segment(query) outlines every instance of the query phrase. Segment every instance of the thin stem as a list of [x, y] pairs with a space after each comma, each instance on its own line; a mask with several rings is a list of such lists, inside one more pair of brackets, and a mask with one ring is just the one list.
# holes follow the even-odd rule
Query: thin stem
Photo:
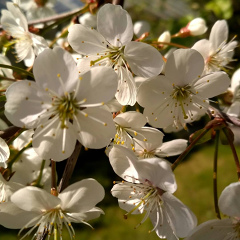
[[40, 172], [38, 177], [36, 181], [35, 182], [34, 186], [43, 187], [41, 185], [41, 181], [42, 177], [45, 164], [46, 160], [42, 160], [42, 163], [40, 168]]
[[51, 194], [55, 196], [59, 195], [58, 194], [57, 189], [57, 185], [56, 170], [56, 162], [51, 159]]
[[232, 138], [229, 135], [229, 131], [230, 131], [229, 127], [227, 130], [227, 128], [223, 128], [223, 131], [227, 139], [232, 151], [235, 163], [237, 170], [238, 181], [240, 181], [240, 165], [236, 150], [234, 145], [233, 142]]
[[14, 82], [18, 80], [17, 79], [5, 77], [6, 76], [0, 76], [0, 80], [3, 80], [14, 81]]
[[29, 142], [29, 143], [16, 154], [13, 159], [11, 159], [8, 163], [8, 168], [11, 169], [13, 164], [15, 163], [13, 162], [16, 162], [21, 154], [27, 149], [30, 147], [31, 147], [32, 143], [32, 141]]
[[217, 218], [221, 219], [220, 210], [219, 211], [218, 200], [217, 183], [217, 166], [218, 154], [219, 142], [219, 138], [220, 134], [219, 130], [216, 130], [215, 143], [214, 162], [213, 160], [213, 191], [214, 203], [215, 211]]
[[169, 42], [152, 42], [152, 44], [157, 45], [162, 45], [160, 44], [166, 45], [173, 46], [178, 48], [189, 49], [189, 47], [186, 47], [186, 46], [175, 43]]
[[59, 186], [59, 192], [61, 192], [69, 185], [69, 181], [73, 173], [76, 163], [82, 147], [81, 143], [77, 142], [75, 148], [75, 149], [71, 156], [68, 158], [66, 166], [61, 180]]
[[119, 5], [123, 7], [124, 3], [124, 0], [112, 0], [112, 4], [115, 5]]
[[0, 64], [0, 68], [5, 68], [14, 70], [14, 71], [22, 73], [31, 77], [34, 78], [34, 75], [32, 73], [25, 70], [21, 68], [14, 66], [7, 65], [3, 64]]
[[209, 128], [204, 128], [202, 132], [197, 136], [185, 150], [177, 159], [172, 165], [172, 170], [174, 171], [176, 167], [180, 164], [185, 157], [192, 149], [197, 142], [211, 129]]
[[57, 231], [57, 225], [55, 220], [54, 225], [54, 240], [58, 240]]

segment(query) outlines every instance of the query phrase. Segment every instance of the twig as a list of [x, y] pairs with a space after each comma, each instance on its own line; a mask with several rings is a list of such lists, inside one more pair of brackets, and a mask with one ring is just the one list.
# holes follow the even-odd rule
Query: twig
[[124, 2], [124, 0], [112, 0], [112, 4], [115, 5], [121, 5], [123, 8]]
[[79, 155], [81, 150], [82, 146], [79, 142], [77, 142], [75, 148], [75, 149], [71, 156], [68, 158], [62, 178], [59, 185], [58, 191], [61, 192], [69, 185], [69, 181], [71, 177], [73, 172]]
[[18, 133], [18, 132], [21, 128], [14, 126], [12, 126], [2, 131], [0, 131], [0, 137], [6, 140], [7, 140], [9, 139], [17, 133]]
[[217, 167], [218, 153], [219, 141], [219, 137], [220, 133], [219, 130], [216, 130], [215, 145], [214, 159], [213, 164], [213, 191], [214, 203], [215, 211], [217, 218], [221, 219], [220, 210], [219, 211], [218, 200], [217, 183]]

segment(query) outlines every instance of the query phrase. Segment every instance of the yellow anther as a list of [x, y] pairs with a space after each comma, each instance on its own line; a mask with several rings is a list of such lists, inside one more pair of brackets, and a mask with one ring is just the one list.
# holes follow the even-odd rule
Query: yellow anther
[[64, 154], [65, 152], [63, 149], [62, 153]]
[[135, 131], [134, 130], [134, 135], [137, 136], [137, 132]]
[[148, 140], [145, 138], [142, 140], [146, 142]]
[[26, 97], [25, 99], [28, 100], [30, 98]]
[[135, 151], [135, 149], [136, 148], [132, 147], [132, 151]]
[[87, 113], [83, 116], [88, 117], [88, 114]]
[[82, 80], [82, 77], [79, 77], [79, 80]]
[[107, 123], [105, 123], [102, 125], [107, 126]]
[[121, 144], [124, 145], [124, 141], [122, 141]]
[[101, 105], [104, 105], [106, 103], [102, 102]]
[[46, 88], [45, 87], [45, 91], [48, 91], [50, 89]]
[[60, 74], [57, 74], [57, 77], [60, 77]]
[[84, 43], [84, 41], [81, 42]]
[[29, 82], [28, 85], [31, 86], [31, 82]]

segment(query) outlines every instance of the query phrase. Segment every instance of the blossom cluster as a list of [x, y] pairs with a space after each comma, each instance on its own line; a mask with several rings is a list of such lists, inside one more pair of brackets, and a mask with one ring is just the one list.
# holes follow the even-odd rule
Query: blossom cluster
[[[55, 12], [52, 7], [55, 1], [41, 1], [22, 1], [6, 2], [6, 8], [1, 13], [1, 23], [4, 33], [9, 39], [0, 58], [1, 67], [0, 72], [1, 78], [0, 85], [4, 104], [4, 116], [9, 122], [5, 129], [10, 129], [12, 124], [16, 130], [14, 133], [0, 137], [0, 224], [5, 227], [24, 231], [22, 239], [33, 233], [33, 239], [58, 238], [62, 239], [62, 230], [65, 225], [71, 239], [75, 238], [75, 231], [70, 223], [83, 223], [91, 226], [88, 221], [98, 217], [105, 212], [96, 206], [104, 197], [104, 189], [98, 181], [92, 178], [83, 179], [64, 188], [58, 183], [56, 173], [56, 163], [67, 159], [66, 170], [74, 170], [74, 163], [78, 157], [74, 155], [78, 145], [92, 149], [104, 148], [114, 172], [124, 180], [115, 182], [110, 192], [118, 201], [120, 208], [126, 211], [123, 217], [128, 218], [130, 214], [144, 214], [138, 228], [149, 217], [153, 226], [151, 232], [155, 232], [160, 239], [176, 240], [182, 238], [187, 240], [216, 239], [240, 239], [239, 183], [233, 183], [226, 187], [219, 198], [219, 209], [230, 218], [207, 221], [197, 227], [197, 218], [190, 208], [173, 195], [177, 188], [174, 170], [180, 160], [172, 164], [167, 158], [180, 155], [179, 159], [183, 158], [191, 149], [194, 142], [209, 130], [213, 132], [223, 129], [227, 137], [230, 135], [227, 120], [233, 124], [239, 121], [240, 113], [239, 89], [240, 83], [239, 71], [234, 74], [231, 81], [227, 71], [234, 57], [234, 51], [238, 43], [234, 39], [228, 42], [228, 26], [226, 20], [219, 20], [212, 27], [209, 39], [198, 40], [193, 46], [182, 48], [171, 42], [176, 37], [199, 36], [207, 31], [205, 20], [201, 18], [194, 19], [172, 36], [168, 30], [161, 34], [156, 42], [149, 37], [150, 25], [142, 20], [134, 24], [128, 12], [121, 6], [107, 3], [100, 7], [97, 1], [86, 1], [86, 6], [71, 17], [79, 16], [78, 23], [74, 20], [68, 25], [52, 40], [44, 37], [44, 31], [54, 28], [57, 22], [43, 23], [29, 26], [29, 20], [52, 16]], [[189, 126], [202, 117], [207, 115], [211, 118], [205, 128], [198, 131], [189, 142], [185, 139], [174, 139], [170, 141], [163, 141], [165, 134], [171, 132], [188, 131]], [[227, 107], [216, 100], [222, 94], [232, 94], [231, 100]], [[11, 45], [14, 49], [17, 62], [12, 64], [6, 56]], [[172, 48], [163, 56], [161, 51], [172, 45], [180, 48]], [[22, 61], [26, 69], [15, 66]], [[69, 181], [63, 174], [61, 181]]]

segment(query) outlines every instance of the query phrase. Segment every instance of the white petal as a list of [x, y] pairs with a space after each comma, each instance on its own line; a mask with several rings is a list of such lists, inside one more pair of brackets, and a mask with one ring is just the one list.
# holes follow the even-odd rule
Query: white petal
[[124, 45], [130, 41], [132, 41], [131, 40], [133, 36], [133, 27], [131, 18], [129, 14], [120, 6], [119, 5], [105, 4], [99, 11], [97, 17], [97, 28], [98, 30], [106, 39], [108, 41], [114, 46], [120, 46]]
[[13, 144], [13, 147], [19, 151], [24, 147], [31, 141], [32, 141], [32, 136], [34, 132], [31, 128], [31, 130], [27, 130], [22, 133], [14, 140], [12, 146]]
[[214, 220], [210, 220], [205, 222], [201, 224], [197, 227], [191, 232], [189, 237], [185, 238], [185, 240], [207, 240], [205, 239], [218, 240], [222, 239], [224, 240], [233, 239], [234, 233], [233, 224], [232, 224], [230, 219], [226, 219], [218, 220], [220, 219], [216, 219]]
[[114, 118], [114, 122], [121, 126], [121, 127], [130, 128], [140, 128], [144, 126], [147, 122], [147, 120], [145, 116], [139, 112], [131, 111], [127, 111], [129, 112], [122, 113], [118, 115]]
[[[0, 208], [0, 225], [1, 225], [7, 228], [14, 229], [19, 229], [23, 227], [30, 221], [34, 218], [38, 216], [40, 214], [33, 212], [27, 212], [16, 206], [14, 203], [10, 202], [4, 202], [6, 203], [1, 203]], [[32, 226], [34, 224], [33, 222]]]
[[134, 74], [138, 76], [145, 77], [151, 77], [156, 76], [160, 74], [163, 68], [164, 62], [162, 58], [162, 56], [158, 51], [158, 50], [151, 46], [147, 44], [140, 42], [136, 42], [132, 41], [125, 46], [124, 53], [124, 57], [127, 61], [130, 67]]
[[227, 41], [228, 37], [228, 26], [226, 20], [218, 20], [213, 26], [210, 34], [209, 41], [213, 44], [213, 48], [214, 48], [216, 52], [218, 48], [224, 41]]
[[200, 97], [205, 98], [210, 98], [220, 94], [227, 90], [230, 84], [230, 80], [228, 76], [225, 72], [214, 72], [199, 79], [194, 85], [194, 89], [198, 92], [197, 95], [199, 94]]
[[61, 202], [59, 198], [49, 193], [42, 189], [35, 187], [30, 186], [23, 188], [14, 193], [11, 198], [11, 201], [15, 204], [20, 208], [26, 211], [38, 212], [40, 215], [44, 209], [46, 211], [52, 209], [58, 206]]
[[49, 121], [38, 126], [33, 137], [33, 141], [32, 145], [37, 154], [43, 158], [41, 159], [52, 159], [55, 161], [61, 161], [67, 158], [71, 155], [74, 150], [76, 142], [77, 137], [70, 122], [65, 123], [67, 126], [64, 128], [61, 127], [62, 123], [58, 118], [58, 115], [52, 119], [48, 120]]
[[204, 61], [202, 56], [196, 50], [190, 49], [179, 49], [175, 51], [174, 51], [169, 57], [166, 64], [165, 70], [165, 74], [167, 78], [171, 79], [171, 82], [177, 86], [183, 87], [191, 82], [195, 79], [200, 75], [202, 74], [204, 67]]
[[75, 120], [73, 123], [74, 127], [76, 130], [78, 139], [85, 147], [90, 148], [97, 149], [102, 148], [108, 145], [115, 134], [115, 127], [114, 123], [112, 119], [112, 114], [106, 110], [102, 108], [99, 107], [97, 108], [92, 107], [82, 110], [82, 112], [77, 115], [77, 123]]
[[212, 44], [209, 40], [203, 39], [199, 41], [198, 41], [193, 45], [194, 46], [191, 48], [196, 50], [201, 54], [205, 61], [206, 62], [209, 56], [213, 53], [214, 53], [214, 50]]
[[6, 142], [1, 138], [0, 139], [0, 162], [3, 163], [1, 162], [6, 162], [8, 159], [10, 155], [10, 151], [8, 146]]
[[109, 159], [111, 166], [112, 166], [115, 173], [122, 178], [130, 182], [137, 182], [138, 184], [139, 175], [136, 169], [137, 162], [138, 160], [137, 158], [132, 151], [124, 147], [120, 146], [114, 145], [109, 154]]
[[59, 47], [55, 47], [54, 49], [46, 49], [40, 54], [38, 56], [35, 61], [33, 68], [33, 72], [35, 77], [36, 82], [38, 86], [45, 90], [46, 89], [50, 89], [54, 91], [61, 96], [66, 92], [71, 92], [75, 89], [78, 78], [78, 72], [75, 61], [73, 59], [70, 53], [64, 50]]
[[86, 55], [91, 54], [96, 54], [105, 51], [107, 48], [107, 43], [104, 37], [99, 33], [95, 30], [87, 27], [80, 24], [76, 24], [72, 26], [67, 30], [69, 31], [68, 38], [69, 43], [74, 50], [79, 53], [82, 54]]
[[5, 105], [5, 115], [15, 126], [22, 127], [32, 128], [36, 127], [39, 121], [38, 117], [45, 111], [44, 106], [47, 107], [51, 100], [47, 93], [42, 91], [38, 87], [35, 82], [26, 80], [20, 81], [13, 84], [7, 89], [6, 95], [7, 101]]
[[117, 75], [113, 69], [109, 67], [96, 67], [92, 69], [91, 69], [83, 74], [81, 76], [79, 81], [80, 81], [78, 92], [76, 92], [76, 99], [79, 101], [83, 101], [81, 100], [85, 99], [84, 105], [88, 106], [88, 104], [94, 104], [101, 103], [103, 104], [113, 99], [116, 91], [118, 82], [117, 81]]
[[175, 140], [169, 141], [162, 144], [162, 146], [155, 150], [155, 154], [160, 157], [165, 157], [172, 156], [180, 154], [186, 149], [188, 141], [183, 139], [177, 139]]
[[171, 168], [171, 164], [165, 160], [157, 158], [147, 158], [149, 159], [144, 159], [137, 162], [136, 169], [137, 170], [139, 175], [142, 180], [146, 180], [146, 179], [150, 181], [152, 185], [161, 189], [168, 192], [173, 193], [176, 191], [177, 187], [176, 180]]
[[163, 193], [162, 198], [164, 201], [164, 207], [168, 216], [168, 218], [174, 227], [176, 232], [175, 232], [177, 236], [182, 238], [188, 236], [190, 232], [197, 224], [197, 219], [196, 217], [190, 209], [174, 196], [168, 193]]
[[219, 207], [222, 212], [228, 216], [231, 216], [240, 217], [240, 207], [239, 209], [240, 204], [240, 200], [238, 196], [239, 196], [240, 192], [240, 182], [235, 182], [237, 183], [233, 183], [226, 187], [222, 192], [219, 198]]
[[92, 209], [99, 202], [104, 198], [105, 193], [103, 188], [101, 184], [99, 184], [96, 180], [92, 179], [89, 178], [75, 183], [69, 186], [62, 192], [57, 196], [61, 199], [61, 208], [66, 211], [76, 213], [83, 213]]
[[118, 84], [118, 88], [115, 96], [118, 101], [121, 105], [129, 105], [133, 106], [136, 102], [137, 92], [136, 84], [133, 77], [131, 72], [128, 70], [122, 67], [119, 67], [118, 72], [118, 77], [119, 79]]
[[[24, 64], [28, 67], [34, 66], [33, 65], [35, 58], [35, 56], [32, 46], [29, 46], [29, 50], [27, 55], [25, 56], [23, 60], [24, 60]], [[16, 46], [15, 46], [17, 54], [19, 54], [17, 48], [17, 43]]]
[[86, 222], [93, 219], [97, 218], [102, 214], [104, 214], [103, 210], [99, 208], [95, 207], [88, 211], [83, 213], [82, 212], [80, 213], [71, 213], [71, 216], [69, 216], [70, 221], [73, 222], [80, 222], [84, 221]]

